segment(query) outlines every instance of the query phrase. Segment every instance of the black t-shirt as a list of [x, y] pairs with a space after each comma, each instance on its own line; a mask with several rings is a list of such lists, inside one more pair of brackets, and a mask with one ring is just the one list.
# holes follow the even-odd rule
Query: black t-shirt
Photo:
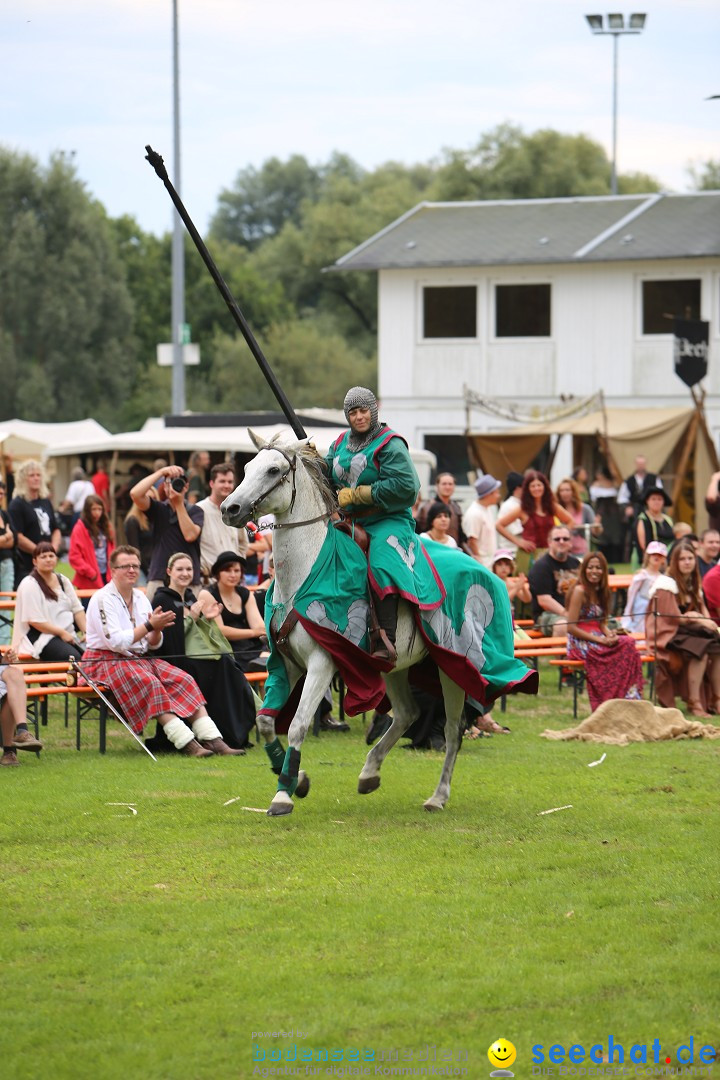
[[[166, 571], [168, 560], [174, 553], [181, 552], [189, 556], [193, 565], [193, 586], [201, 583], [200, 559], [200, 536], [190, 544], [186, 541], [179, 526], [177, 516], [170, 503], [151, 500], [146, 514], [152, 525], [153, 533], [153, 549], [148, 574], [149, 580], [163, 580]], [[192, 522], [202, 527], [204, 520], [204, 511], [196, 505], [186, 503], [185, 507]]]
[[[13, 531], [8, 514], [4, 509], [0, 508], [0, 515], [2, 522], [0, 525], [0, 535], [2, 535], [3, 527], [11, 532]], [[13, 546], [8, 548], [0, 548], [0, 561], [14, 558], [14, 550]]]
[[537, 621], [543, 610], [538, 603], [536, 598], [540, 595], [549, 595], [565, 609], [567, 590], [577, 577], [576, 571], [580, 564], [578, 559], [573, 556], [569, 556], [563, 561], [556, 560], [548, 552], [538, 560], [531, 568], [528, 577], [532, 598], [532, 608], [533, 618]]
[[[50, 541], [53, 533], [59, 526], [55, 512], [49, 499], [43, 498], [31, 500], [18, 496], [12, 499], [8, 509], [10, 520], [15, 534], [21, 533], [29, 540], [36, 544], [42, 541]], [[16, 584], [33, 570], [32, 554], [16, 548]]]

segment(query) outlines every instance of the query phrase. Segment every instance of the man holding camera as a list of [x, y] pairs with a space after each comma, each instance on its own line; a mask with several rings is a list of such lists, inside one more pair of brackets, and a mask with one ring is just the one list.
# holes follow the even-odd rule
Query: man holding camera
[[[148, 575], [146, 594], [150, 601], [164, 578], [168, 560], [173, 553], [182, 552], [189, 556], [193, 565], [192, 589], [197, 592], [201, 583], [200, 560], [200, 539], [204, 518], [203, 510], [199, 506], [188, 503], [186, 497], [189, 487], [189, 481], [182, 468], [171, 465], [162, 468], [141, 480], [131, 489], [130, 494], [133, 502], [146, 514], [152, 525], [153, 533], [153, 550]], [[147, 492], [160, 480], [164, 481], [165, 501], [151, 499]]]

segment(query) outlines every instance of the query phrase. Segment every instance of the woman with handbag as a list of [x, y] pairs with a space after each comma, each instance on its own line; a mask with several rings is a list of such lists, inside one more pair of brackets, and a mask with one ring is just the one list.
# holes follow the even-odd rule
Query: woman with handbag
[[667, 574], [659, 574], [649, 591], [650, 604], [645, 617], [646, 642], [656, 655], [656, 686], [658, 702], [665, 707], [674, 707], [676, 695], [682, 697], [692, 716], [708, 717], [707, 705], [711, 705], [716, 713], [720, 713], [720, 640], [717, 626], [709, 614], [703, 598], [697, 559], [692, 542], [680, 541], [672, 549]]
[[225, 551], [218, 556], [211, 569], [211, 575], [216, 582], [201, 590], [198, 600], [204, 604], [211, 600], [220, 605], [216, 624], [233, 651], [237, 662], [244, 672], [265, 670], [269, 653], [264, 622], [259, 612], [253, 593], [241, 584], [244, 559], [235, 552]]
[[206, 701], [208, 712], [213, 716], [225, 742], [238, 754], [251, 746], [249, 735], [255, 723], [255, 701], [251, 688], [233, 654], [232, 648], [214, 621], [222, 607], [205, 591], [197, 601], [191, 589], [194, 565], [185, 553], [174, 553], [168, 561], [166, 583], [156, 591], [152, 602], [164, 610], [176, 612], [175, 622], [164, 630], [162, 646], [155, 652], [194, 677]]

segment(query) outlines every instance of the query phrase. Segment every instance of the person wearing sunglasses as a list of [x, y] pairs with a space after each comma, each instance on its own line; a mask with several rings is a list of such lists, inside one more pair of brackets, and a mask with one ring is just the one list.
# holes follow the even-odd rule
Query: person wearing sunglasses
[[566, 599], [569, 588], [577, 579], [579, 560], [570, 554], [572, 536], [567, 526], [553, 526], [549, 533], [547, 553], [539, 558], [531, 567], [528, 578], [532, 600], [533, 619], [540, 630], [546, 634], [565, 638], [568, 629]]

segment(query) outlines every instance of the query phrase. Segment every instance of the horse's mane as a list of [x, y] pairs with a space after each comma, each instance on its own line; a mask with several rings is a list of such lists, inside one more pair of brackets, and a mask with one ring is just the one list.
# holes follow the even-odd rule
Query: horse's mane
[[[299, 447], [297, 451], [297, 456], [305, 467], [327, 510], [332, 513], [338, 509], [337, 498], [328, 476], [326, 462], [311, 442]], [[267, 445], [271, 447], [275, 446], [287, 448], [288, 444], [283, 440], [282, 433], [277, 433]]]

